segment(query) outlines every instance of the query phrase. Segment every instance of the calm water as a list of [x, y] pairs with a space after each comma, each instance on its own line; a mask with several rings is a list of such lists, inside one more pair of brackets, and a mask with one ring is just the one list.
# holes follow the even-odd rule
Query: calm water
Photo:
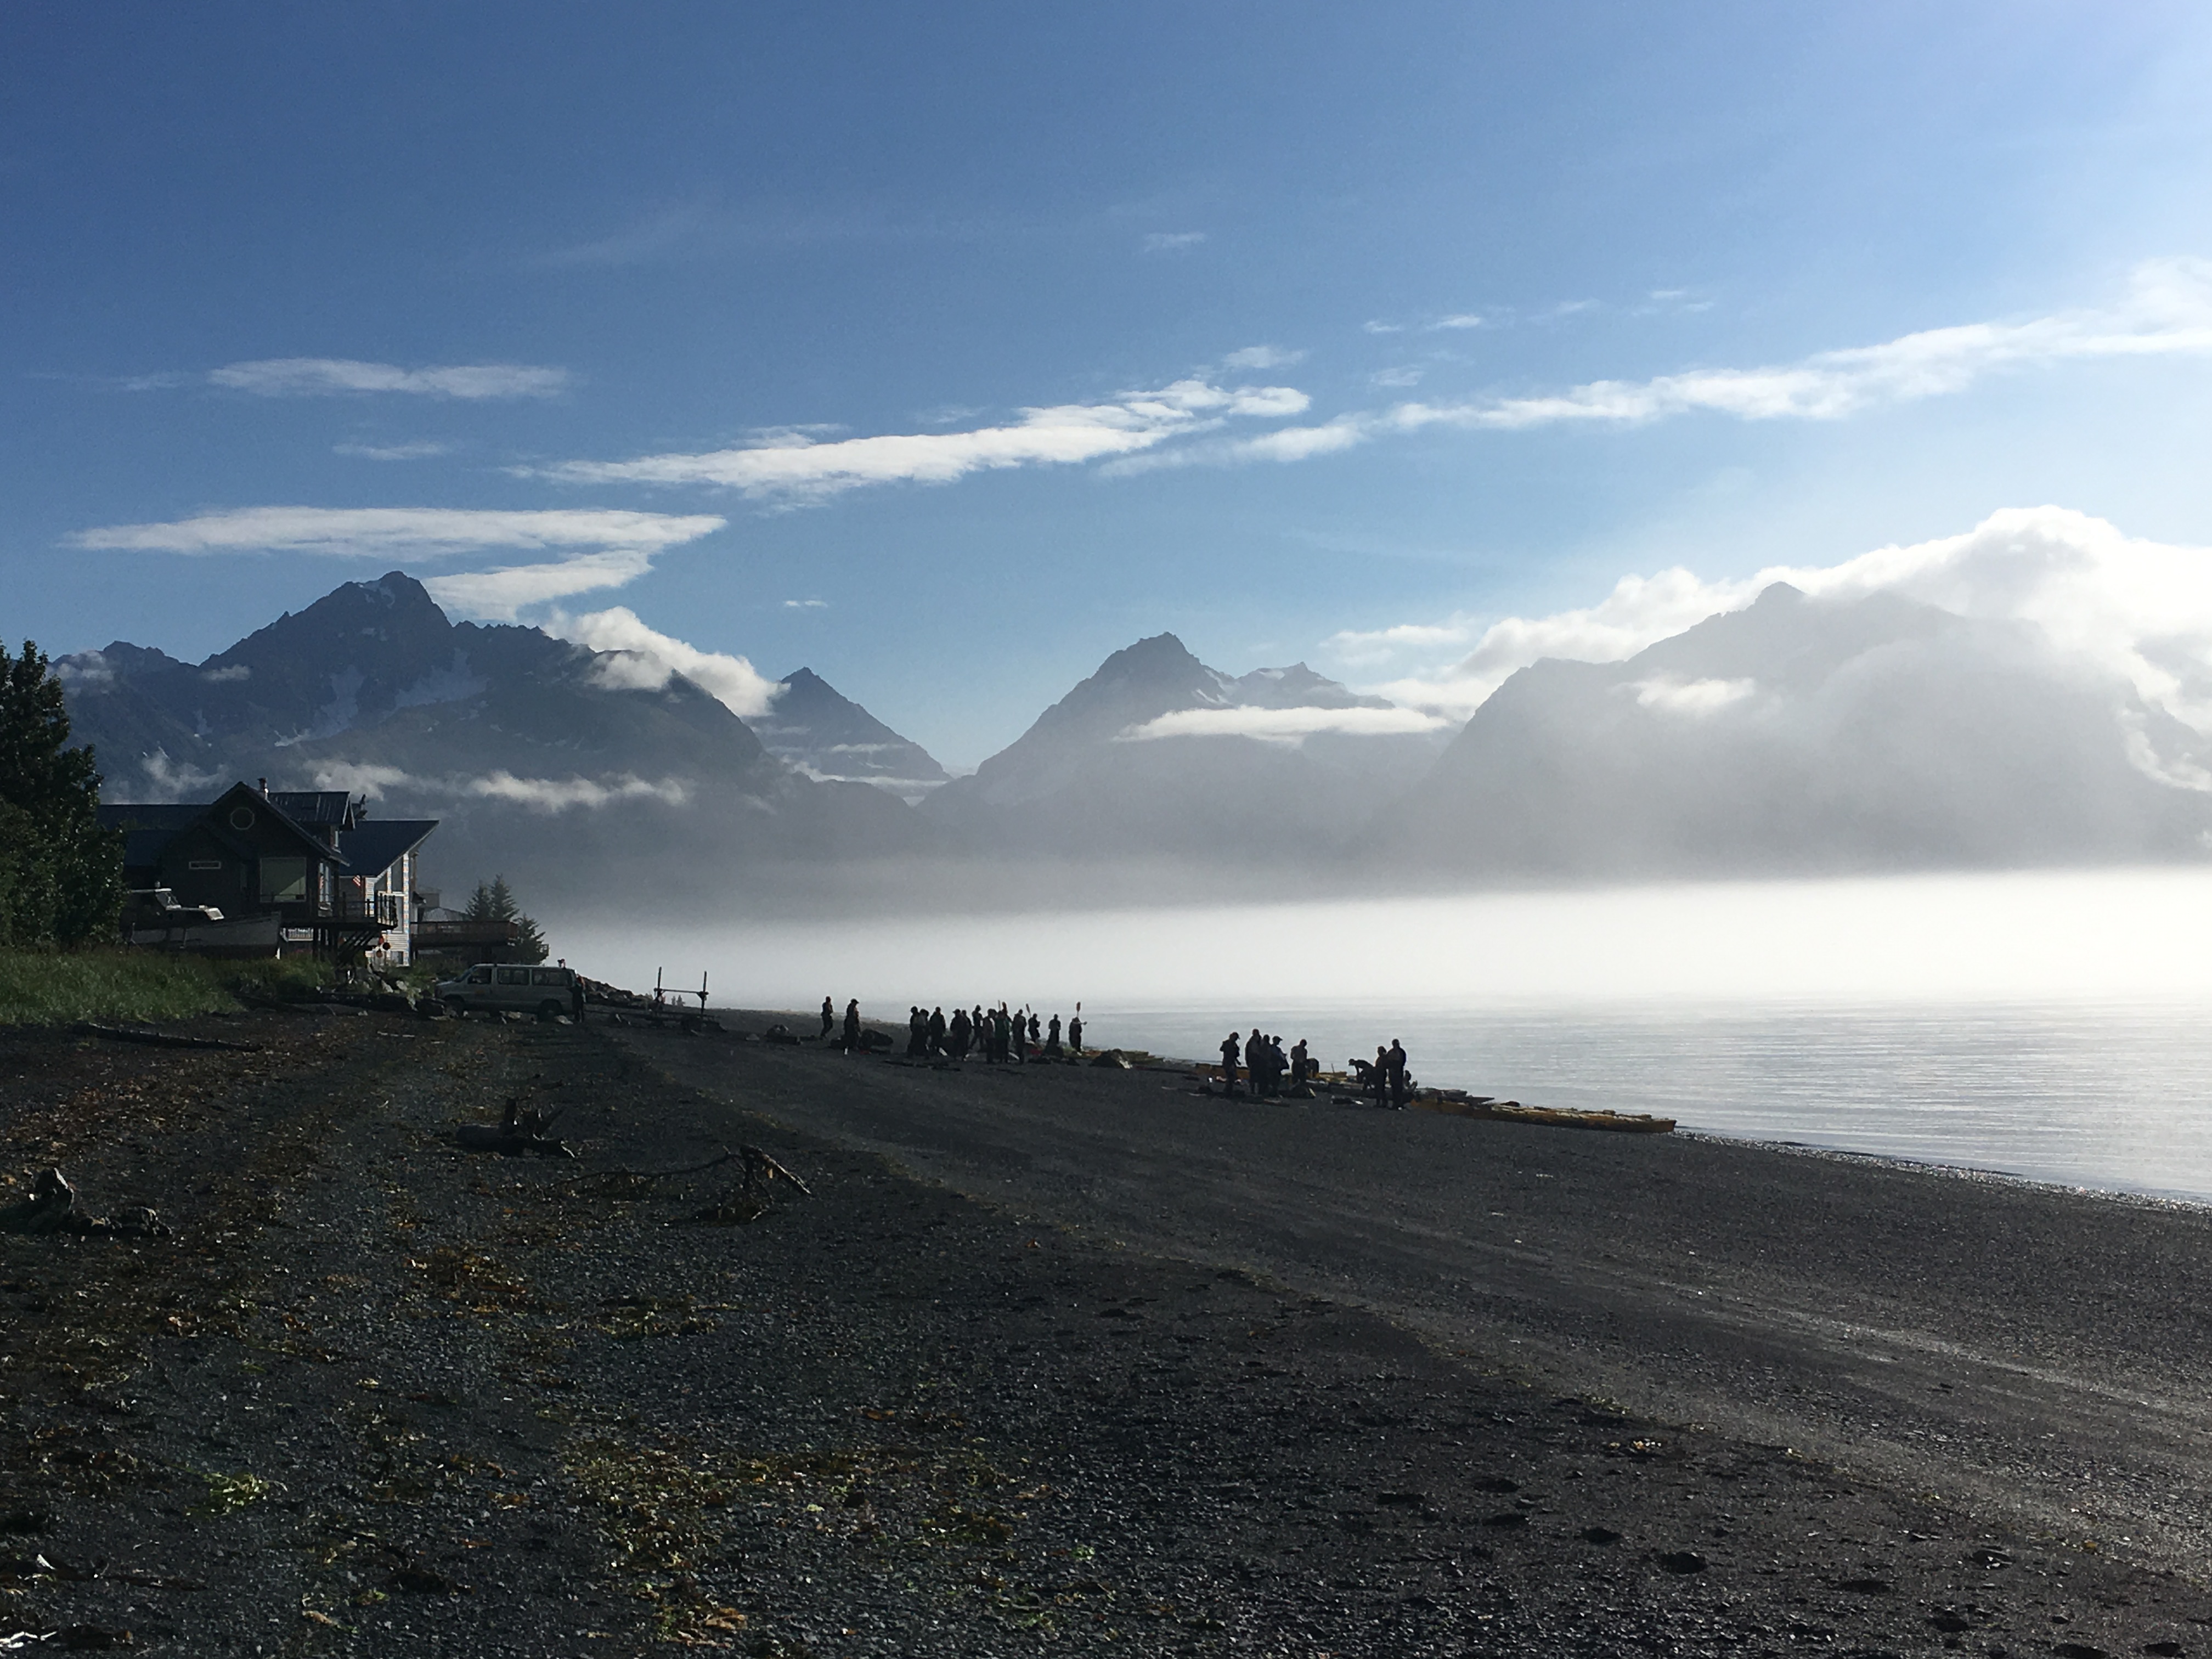
[[1540, 1008], [1474, 1014], [1405, 1005], [1277, 1006], [1273, 1012], [1111, 1006], [1085, 1008], [1095, 1041], [1210, 1058], [1231, 1025], [1248, 1032], [1255, 1022], [1293, 1042], [1302, 1036], [1332, 1068], [1395, 1036], [1407, 1044], [1417, 1079], [1536, 1104], [1650, 1112], [1675, 1118], [1683, 1128], [1984, 1169], [2063, 1184], [2212, 1200], [2212, 1004], [2145, 1006], [2065, 1003], [1893, 1008]]
[[726, 1006], [812, 1008], [826, 993], [899, 1020], [908, 1003], [1024, 1002], [1065, 1015], [1080, 998], [1095, 1042], [1208, 1059], [1231, 1027], [1307, 1037], [1332, 1067], [1400, 1036], [1422, 1079], [1534, 1103], [1658, 1112], [1696, 1130], [1996, 1170], [2051, 1182], [2212, 1199], [2212, 867], [1684, 885], [1194, 908], [1004, 914], [981, 904], [956, 915], [555, 927], [557, 947], [595, 975], [646, 988], [664, 967], [672, 984], [707, 973]]

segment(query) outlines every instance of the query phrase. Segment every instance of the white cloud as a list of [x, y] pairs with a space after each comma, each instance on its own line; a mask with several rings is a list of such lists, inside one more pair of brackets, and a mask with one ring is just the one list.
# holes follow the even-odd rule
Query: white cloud
[[319, 765], [313, 773], [313, 782], [318, 790], [333, 791], [343, 790], [375, 801], [383, 799], [387, 793], [404, 789], [421, 781], [401, 768], [374, 763], [328, 763]]
[[1404, 331], [1403, 325], [1380, 319], [1370, 319], [1362, 325], [1363, 331], [1374, 335], [1389, 335]]
[[1370, 377], [1371, 383], [1379, 387], [1401, 389], [1408, 388], [1419, 384], [1425, 372], [1419, 366], [1400, 365], [1376, 371]]
[[1487, 319], [1480, 313], [1461, 313], [1441, 318], [1427, 325], [1431, 331], [1454, 331], [1478, 329], [1486, 326]]
[[787, 599], [782, 602], [783, 607], [792, 609], [811, 609], [827, 608], [829, 602], [817, 599]]
[[1638, 381], [1598, 380], [1559, 393], [1445, 405], [1403, 404], [1382, 418], [1383, 426], [1404, 432], [1437, 425], [1509, 430], [1570, 422], [1629, 425], [1696, 411], [1717, 412], [1749, 420], [1839, 418], [1873, 406], [1960, 392], [1988, 374], [2008, 368], [2045, 367], [2070, 360], [2212, 353], [2212, 261], [2170, 258], [2137, 268], [2128, 300], [2112, 311], [2065, 313], [2016, 321], [1975, 323], [1920, 331], [1875, 345], [1821, 352], [1793, 363], [1742, 369], [1696, 370]]
[[1676, 678], [1662, 676], [1632, 683], [1638, 706], [1692, 718], [1711, 714], [1753, 696], [1756, 690], [1755, 682], [1748, 678], [1729, 679], [1705, 678], [1686, 682]]
[[[1506, 431], [1565, 425], [1636, 425], [1701, 411], [1748, 420], [1837, 420], [1871, 408], [1961, 392], [1988, 375], [2079, 361], [2148, 356], [2212, 355], [2212, 259], [2175, 258], [2148, 262], [2134, 271], [2127, 300], [2112, 310], [2068, 312], [2022, 320], [1976, 323], [1916, 332], [1879, 344], [1821, 352], [1790, 363], [1755, 368], [1694, 370], [1645, 380], [1591, 381], [1559, 392], [1446, 404], [1407, 402], [1382, 410], [1351, 411], [1304, 431], [1327, 437], [1304, 441], [1287, 431], [1246, 442], [1200, 445], [1113, 470], [1140, 471], [1151, 466], [1303, 459], [1432, 428]], [[1594, 302], [1573, 301], [1546, 314], [1562, 317], [1590, 308]], [[1401, 332], [1399, 325], [1374, 320], [1364, 325], [1370, 333]], [[1407, 371], [1384, 369], [1376, 380], [1388, 385]]]
[[597, 809], [618, 801], [653, 799], [672, 805], [682, 805], [690, 799], [690, 787], [681, 780], [665, 779], [656, 784], [627, 774], [604, 782], [575, 775], [562, 780], [520, 777], [502, 769], [465, 781], [462, 793], [476, 797], [512, 802], [551, 815], [578, 807]]
[[761, 675], [744, 657], [702, 651], [683, 641], [654, 630], [626, 607], [617, 607], [574, 617], [557, 611], [541, 626], [551, 635], [611, 654], [599, 670], [600, 684], [613, 689], [659, 690], [678, 673], [709, 692], [737, 715], [748, 718], [769, 712], [781, 684]]
[[1287, 386], [1223, 386], [1192, 378], [1155, 390], [1126, 393], [1109, 403], [1025, 409], [1016, 423], [951, 432], [880, 435], [815, 442], [805, 432], [787, 433], [777, 442], [708, 453], [661, 454], [625, 462], [567, 462], [543, 470], [540, 475], [569, 482], [702, 484], [736, 489], [750, 497], [816, 501], [848, 489], [894, 482], [947, 483], [975, 471], [1042, 465], [1066, 465], [1142, 452], [1171, 440], [1215, 429], [1230, 418], [1284, 419], [1303, 413], [1311, 401], [1304, 392]]
[[1357, 664], [1383, 661], [1402, 650], [1430, 650], [1461, 645], [1475, 637], [1479, 628], [1474, 617], [1456, 613], [1442, 623], [1404, 624], [1377, 630], [1342, 630], [1323, 641], [1322, 649], [1339, 660]]
[[1416, 733], [1437, 730], [1449, 723], [1440, 717], [1410, 708], [1234, 707], [1171, 711], [1118, 733], [1115, 741], [1149, 741], [1181, 737], [1240, 737], [1280, 743], [1294, 743], [1310, 735], [1326, 732], [1366, 736]]
[[341, 443], [333, 446], [333, 453], [354, 458], [391, 462], [432, 458], [450, 453], [452, 446], [439, 441], [420, 441], [383, 446], [356, 443]]
[[557, 779], [519, 776], [501, 768], [474, 777], [439, 777], [415, 775], [388, 765], [334, 763], [318, 767], [313, 776], [317, 788], [348, 790], [376, 800], [400, 790], [418, 798], [453, 797], [507, 801], [552, 815], [576, 808], [596, 809], [623, 801], [652, 799], [673, 805], [684, 805], [691, 796], [690, 786], [681, 779], [665, 778], [655, 783], [627, 773], [597, 780], [577, 775]]
[[261, 396], [301, 396], [390, 392], [471, 400], [553, 397], [568, 388], [568, 371], [557, 368], [497, 363], [404, 368], [394, 365], [342, 359], [294, 357], [239, 362], [212, 370], [207, 379], [215, 385]]
[[243, 664], [235, 664], [220, 669], [203, 671], [199, 677], [204, 682], [216, 684], [244, 682], [251, 678], [252, 672], [250, 665]]
[[1224, 366], [1232, 368], [1266, 370], [1293, 365], [1304, 360], [1307, 354], [1303, 350], [1291, 350], [1271, 345], [1261, 344], [1230, 352], [1223, 360]]
[[651, 570], [653, 553], [641, 549], [623, 549], [580, 555], [556, 562], [512, 567], [428, 578], [422, 584], [441, 607], [473, 618], [512, 622], [525, 610], [593, 591], [622, 586]]
[[[2168, 545], [2127, 537], [2111, 523], [2058, 507], [2000, 510], [1963, 535], [1874, 550], [1828, 567], [1771, 566], [1742, 580], [1705, 580], [1683, 568], [1622, 579], [1599, 605], [1538, 617], [1508, 617], [1485, 629], [1472, 652], [1442, 672], [1401, 678], [1370, 688], [1401, 702], [1455, 715], [1470, 714], [1516, 669], [1547, 656], [1589, 662], [1617, 662], [1714, 614], [1744, 607], [1772, 582], [1786, 581], [1816, 598], [1893, 592], [1967, 617], [2028, 623], [2070, 659], [2129, 683], [2144, 702], [2212, 737], [2212, 549]], [[1409, 652], [1448, 643], [1468, 623], [1459, 617], [1437, 627], [1434, 641], [1420, 636], [1424, 626], [1336, 636], [1354, 653], [1389, 641]]]
[[1199, 465], [1240, 464], [1257, 461], [1294, 462], [1351, 447], [1364, 441], [1365, 432], [1358, 417], [1341, 416], [1316, 427], [1288, 427], [1243, 439], [1208, 441], [1162, 451], [1139, 453], [1108, 462], [1100, 471], [1110, 476], [1127, 476], [1144, 471]]
[[1146, 253], [1182, 252], [1202, 243], [1207, 240], [1207, 234], [1200, 230], [1178, 233], [1153, 233], [1145, 235], [1141, 246]]
[[692, 541], [724, 527], [727, 520], [714, 515], [676, 515], [620, 510], [563, 509], [516, 511], [408, 507], [342, 508], [264, 507], [214, 513], [178, 521], [112, 526], [76, 532], [64, 540], [82, 548], [191, 554], [281, 551], [376, 558], [401, 555], [434, 558], [493, 549], [536, 550], [592, 545], [657, 551]]
[[[1679, 567], [1649, 577], [1625, 576], [1599, 605], [1536, 617], [1506, 617], [1482, 631], [1473, 652], [1439, 674], [1394, 680], [1373, 689], [1395, 701], [1464, 718], [1516, 670], [1547, 657], [1594, 662], [1617, 662], [1721, 611], [1740, 608], [1756, 596], [1760, 582], [1708, 583]], [[1473, 626], [1463, 615], [1440, 624], [1413, 624], [1376, 632], [1334, 635], [1328, 644], [1346, 641], [1352, 659], [1373, 661], [1389, 650], [1414, 652], [1460, 643]]]
[[158, 748], [142, 760], [142, 769], [147, 779], [149, 792], [154, 801], [181, 801], [202, 797], [220, 781], [218, 773], [193, 767], [187, 763], [173, 762], [165, 750]]

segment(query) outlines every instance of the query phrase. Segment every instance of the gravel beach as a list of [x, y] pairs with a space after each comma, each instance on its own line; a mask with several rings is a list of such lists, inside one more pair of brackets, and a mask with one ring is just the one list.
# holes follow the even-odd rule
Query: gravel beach
[[[181, 1028], [258, 1045], [255, 1052], [150, 1049], [49, 1031], [0, 1031], [1, 1204], [58, 1164], [94, 1212], [151, 1204], [176, 1231], [162, 1238], [0, 1237], [0, 1640], [185, 1654], [619, 1654], [691, 1644], [760, 1655], [1264, 1654], [2094, 1654], [2212, 1652], [2212, 1598], [2199, 1585], [2204, 1217], [2196, 1212], [1678, 1138], [1607, 1137], [1339, 1107], [1252, 1107], [1196, 1097], [1178, 1074], [1054, 1067], [937, 1069], [738, 1038], [613, 1029], [272, 1012]], [[553, 1110], [573, 1159], [464, 1152], [453, 1127], [495, 1121], [509, 1099]], [[745, 1179], [747, 1145], [804, 1180]]]

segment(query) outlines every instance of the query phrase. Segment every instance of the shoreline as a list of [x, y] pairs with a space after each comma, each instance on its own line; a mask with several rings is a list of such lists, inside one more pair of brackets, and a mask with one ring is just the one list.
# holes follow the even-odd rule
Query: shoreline
[[[1678, 1117], [1671, 1135], [1676, 1139], [1877, 1164], [1933, 1174], [2014, 1184], [2031, 1188], [2191, 1212], [2212, 1212], [2212, 1191], [2100, 1185], [2021, 1172], [1985, 1164], [1952, 1161], [1847, 1146], [1833, 1146], [1687, 1125]], [[716, 1006], [708, 1012], [732, 1023], [731, 1030], [749, 1036], [779, 1021], [799, 1031], [814, 1030], [819, 1012]], [[903, 1059], [904, 1025], [871, 1018], [863, 1024], [888, 1036], [895, 1045], [887, 1058]], [[1164, 1066], [1198, 1072], [1212, 1062], [1143, 1049]], [[1296, 1108], [1320, 1108], [1328, 1103], [1325, 1098], [1313, 1102], [1279, 1102], [1274, 1104]], [[809, 1036], [801, 1039], [806, 1046], [817, 1046], [820, 1040]], [[1834, 1011], [1850, 1016], [1869, 1011], [1852, 1009]], [[1094, 1056], [1103, 1049], [1087, 1044], [1086, 1053]], [[1474, 1085], [1448, 1084], [1446, 1087], [1470, 1087]]]

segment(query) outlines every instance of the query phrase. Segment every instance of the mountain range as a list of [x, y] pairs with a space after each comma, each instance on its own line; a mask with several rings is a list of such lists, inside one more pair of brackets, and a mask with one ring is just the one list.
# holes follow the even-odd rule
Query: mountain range
[[2212, 757], [2196, 732], [2020, 625], [1972, 620], [1892, 594], [1815, 601], [1784, 584], [1616, 664], [1543, 660], [1517, 672], [1462, 726], [1354, 691], [1299, 664], [1227, 676], [1164, 633], [1119, 650], [971, 775], [956, 778], [923, 749], [804, 667], [781, 680], [769, 711], [742, 717], [649, 653], [591, 650], [528, 627], [451, 623], [417, 581], [398, 571], [337, 590], [197, 665], [124, 641], [58, 660], [76, 736], [97, 749], [110, 800], [197, 799], [238, 778], [362, 793], [376, 812], [441, 818], [425, 862], [455, 888], [500, 871], [543, 904], [652, 909], [743, 908], [779, 891], [825, 903], [867, 902], [915, 885], [909, 874], [872, 884], [854, 872], [1043, 860], [1170, 872], [1199, 892], [1291, 875], [1304, 886], [1620, 878], [2194, 859], [2212, 842]]

